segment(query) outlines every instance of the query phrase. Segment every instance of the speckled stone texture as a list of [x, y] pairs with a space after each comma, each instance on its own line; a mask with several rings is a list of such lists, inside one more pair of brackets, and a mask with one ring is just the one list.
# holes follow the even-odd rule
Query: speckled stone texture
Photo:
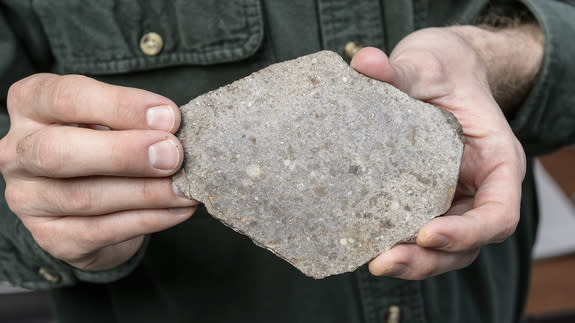
[[238, 81], [198, 97], [182, 107], [183, 123], [178, 135], [184, 146], [185, 160], [182, 170], [173, 177], [176, 184], [188, 197], [204, 202], [210, 214], [235, 230], [248, 236], [258, 245], [269, 250], [301, 270], [304, 274], [316, 278], [352, 271], [399, 242], [408, 241], [431, 219], [446, 212], [450, 206], [456, 186], [464, 143], [460, 125], [451, 114], [441, 109], [411, 98], [388, 84], [366, 77], [354, 71], [336, 53], [325, 51], [273, 65]]

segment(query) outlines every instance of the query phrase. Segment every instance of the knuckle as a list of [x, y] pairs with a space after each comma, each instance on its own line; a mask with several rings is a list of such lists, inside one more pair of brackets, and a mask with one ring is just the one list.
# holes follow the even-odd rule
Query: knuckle
[[108, 101], [110, 109], [112, 115], [119, 120], [144, 120], [146, 111], [145, 109], [125, 108], [132, 106], [134, 97], [132, 94], [133, 92], [126, 91], [126, 89], [121, 87], [112, 86], [107, 88], [107, 93], [109, 97]]
[[27, 78], [22, 79], [14, 83], [9, 87], [7, 95], [7, 107], [10, 112], [20, 110], [23, 102], [29, 97], [33, 87], [31, 86], [34, 81], [36, 77], [32, 76]]
[[506, 213], [501, 219], [499, 231], [490, 242], [495, 243], [500, 243], [504, 241], [512, 235], [515, 231], [517, 227], [519, 220], [519, 211], [514, 211]]
[[139, 187], [139, 193], [142, 199], [146, 201], [148, 201], [152, 204], [155, 204], [160, 201], [161, 197], [161, 192], [158, 191], [156, 183], [158, 183], [158, 181], [153, 179], [143, 179], [140, 186]]
[[[162, 221], [162, 215], [164, 214], [157, 214], [160, 215], [156, 217], [148, 216], [142, 216], [138, 219], [136, 224], [139, 230], [139, 231], [146, 232], [153, 232], [158, 231], [159, 228], [163, 226], [161, 225]], [[162, 212], [157, 212], [160, 213]]]
[[83, 251], [79, 245], [71, 243], [69, 243], [73, 245], [62, 244], [64, 243], [58, 243], [57, 248], [53, 248], [49, 250], [44, 249], [54, 257], [61, 260], [69, 262], [72, 261], [76, 261], [85, 258], [91, 253]]
[[504, 241], [514, 233], [516, 229], [518, 222], [518, 221], [513, 218], [508, 217], [512, 219], [507, 219], [504, 223], [501, 229], [501, 231], [495, 238], [495, 242], [499, 243]]
[[63, 154], [64, 150], [54, 131], [51, 131], [52, 128], [47, 128], [46, 131], [24, 137], [17, 145], [17, 153], [21, 164], [33, 172], [45, 174], [56, 174], [65, 166], [63, 161], [67, 158]]
[[178, 220], [171, 215], [169, 210], [163, 209], [157, 209], [155, 210], [151, 210], [143, 213], [135, 220], [133, 228], [135, 232], [139, 232], [141, 234], [161, 231], [170, 227], [176, 224]]
[[16, 153], [21, 162], [28, 161], [28, 155], [31, 154], [32, 149], [33, 151], [34, 141], [33, 143], [34, 136], [32, 135], [27, 135], [18, 141], [16, 145]]
[[473, 263], [479, 254], [480, 250], [479, 248], [476, 248], [466, 252], [459, 258], [457, 263], [455, 267], [452, 269], [462, 269], [467, 267]]
[[40, 225], [32, 226], [28, 228], [34, 239], [40, 248], [57, 258], [62, 259], [63, 252], [58, 252], [63, 248], [60, 248], [58, 242], [61, 239], [54, 239], [55, 234], [46, 226]]
[[34, 232], [33, 231], [32, 235], [38, 246], [43, 250], [50, 254], [59, 259], [62, 259], [56, 255], [54, 251], [55, 251], [50, 240]]
[[478, 256], [480, 252], [480, 248], [477, 248], [472, 250], [467, 254], [467, 258], [464, 267], [466, 267], [472, 264]]
[[89, 212], [94, 209], [94, 204], [95, 206], [94, 200], [90, 194], [73, 193], [75, 194], [70, 194], [61, 199], [60, 209], [70, 209], [80, 213], [84, 213]]
[[516, 228], [516, 224], [510, 224], [512, 225], [507, 225], [504, 229], [502, 233], [502, 237], [501, 241], [505, 240], [506, 239], [512, 235], [514, 233]]
[[477, 232], [470, 230], [466, 232], [450, 244], [449, 248], [444, 249], [449, 252], [459, 252], [465, 250], [476, 248], [484, 244], [483, 238], [476, 233]]
[[33, 149], [33, 155], [31, 159], [32, 163], [34, 164], [35, 168], [43, 173], [51, 174], [58, 173], [63, 166], [61, 158], [59, 158], [59, 152], [60, 146], [55, 142], [50, 140], [45, 137], [39, 137], [35, 149]]
[[20, 106], [20, 102], [25, 98], [26, 86], [26, 80], [21, 80], [12, 84], [9, 88], [7, 95], [7, 107], [9, 112], [12, 112], [19, 109], [15, 108]]
[[86, 227], [82, 230], [83, 234], [77, 237], [77, 244], [80, 248], [83, 255], [90, 253], [118, 242], [114, 240], [115, 234], [114, 235], [115, 230], [114, 230], [97, 219], [92, 220], [94, 221], [86, 221], [85, 223]]
[[0, 172], [6, 176], [6, 175], [13, 164], [14, 158], [14, 152], [13, 148], [9, 145], [7, 137], [5, 137], [0, 140]]
[[107, 161], [108, 165], [117, 171], [122, 172], [131, 170], [136, 169], [141, 167], [142, 159], [134, 158], [134, 154], [126, 154], [126, 151], [130, 150], [134, 142], [130, 142], [126, 137], [122, 136], [117, 136], [113, 141], [109, 142], [108, 149], [110, 153], [109, 155], [110, 157]]
[[[59, 235], [55, 235], [54, 232], [42, 231], [39, 230], [40, 234], [33, 237], [41, 248], [56, 258], [65, 261], [73, 261], [84, 258], [88, 255], [93, 252], [82, 243], [85, 234], [82, 235], [78, 234], [70, 236], [69, 234]], [[53, 236], [59, 236], [56, 238]]]
[[16, 215], [21, 216], [27, 214], [27, 209], [28, 209], [27, 205], [30, 200], [26, 195], [24, 191], [15, 187], [14, 185], [7, 185], [5, 191], [5, 196], [6, 202], [11, 211]]
[[39, 74], [35, 74], [20, 80], [12, 84], [8, 90], [6, 102], [8, 111], [12, 115], [15, 113], [21, 113], [31, 108], [30, 99], [37, 99], [38, 90], [42, 88], [50, 82], [55, 76], [51, 74], [47, 74], [41, 73]]
[[57, 259], [68, 262], [72, 261], [76, 261], [87, 258], [97, 249], [87, 244], [86, 241], [90, 235], [90, 231], [82, 230], [70, 231], [68, 227], [64, 227], [60, 221], [44, 221], [26, 225], [39, 247]]
[[53, 112], [57, 115], [65, 115], [69, 117], [74, 118], [76, 114], [76, 104], [79, 95], [81, 95], [81, 91], [77, 91], [79, 86], [86, 81], [87, 77], [78, 75], [65, 75], [57, 78], [51, 85], [51, 86], [47, 92], [49, 104]]
[[96, 185], [88, 186], [77, 183], [79, 184], [65, 185], [65, 191], [61, 195], [61, 208], [71, 209], [76, 212], [85, 213], [93, 210], [98, 203], [97, 198], [98, 194], [94, 193], [98, 186]]
[[526, 174], [527, 166], [527, 158], [524, 150], [521, 144], [517, 138], [513, 135], [514, 146], [516, 153], [517, 159], [518, 159], [517, 163], [518, 165], [517, 169], [519, 176], [520, 179], [523, 180]]
[[0, 140], [0, 170], [1, 170], [5, 167], [9, 160], [9, 158], [7, 158], [9, 153], [8, 145], [6, 137], [5, 137]]
[[96, 186], [87, 187], [79, 183], [67, 181], [64, 185], [60, 185], [57, 191], [52, 194], [45, 196], [49, 199], [44, 202], [50, 206], [51, 212], [54, 214], [63, 214], [67, 215], [72, 214], [91, 214], [91, 211], [99, 204], [97, 200], [97, 194], [93, 193]]

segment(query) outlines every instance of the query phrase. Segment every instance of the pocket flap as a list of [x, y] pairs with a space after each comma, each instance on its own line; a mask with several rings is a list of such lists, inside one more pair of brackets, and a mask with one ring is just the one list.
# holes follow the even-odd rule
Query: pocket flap
[[[111, 74], [146, 70], [181, 65], [207, 65], [242, 60], [252, 55], [260, 48], [263, 38], [263, 22], [259, 0], [213, 0], [209, 1], [179, 0], [170, 1], [154, 0], [127, 1], [105, 0], [84, 1], [70, 0], [48, 1], [44, 0], [34, 0], [34, 8], [42, 23], [54, 54], [57, 73]], [[161, 38], [162, 49], [155, 55], [146, 54], [140, 46], [143, 37], [151, 32], [156, 33]]]

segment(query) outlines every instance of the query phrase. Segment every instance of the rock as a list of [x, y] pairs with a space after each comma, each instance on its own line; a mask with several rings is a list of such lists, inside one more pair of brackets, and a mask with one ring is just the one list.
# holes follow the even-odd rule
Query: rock
[[184, 146], [185, 160], [182, 170], [173, 177], [176, 184], [188, 197], [204, 202], [210, 214], [235, 230], [250, 237], [256, 244], [269, 250], [301, 270], [304, 274], [317, 278], [352, 271], [398, 243], [413, 239], [424, 224], [449, 209], [455, 191], [463, 148], [463, 137], [460, 125], [451, 113], [411, 98], [388, 84], [364, 76], [351, 69], [337, 54], [325, 51], [271, 66], [233, 83], [198, 97], [181, 108], [183, 123], [178, 135]]

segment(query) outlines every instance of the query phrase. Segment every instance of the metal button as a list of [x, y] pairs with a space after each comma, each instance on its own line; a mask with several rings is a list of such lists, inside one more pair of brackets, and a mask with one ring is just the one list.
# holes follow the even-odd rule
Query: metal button
[[362, 46], [359, 42], [353, 41], [351, 41], [347, 43], [344, 48], [344, 54], [350, 61], [356, 53], [361, 49], [363, 48], [363, 44]]
[[42, 267], [38, 270], [38, 274], [44, 279], [52, 283], [56, 283], [60, 282], [61, 278], [57, 275], [50, 272], [46, 269], [43, 267]]
[[163, 47], [163, 41], [162, 37], [158, 34], [154, 32], [148, 32], [141, 38], [140, 43], [140, 47], [143, 53], [149, 56], [154, 56], [160, 53]]
[[399, 306], [397, 306], [393, 305], [388, 308], [387, 313], [386, 323], [399, 323], [400, 321], [400, 310]]

